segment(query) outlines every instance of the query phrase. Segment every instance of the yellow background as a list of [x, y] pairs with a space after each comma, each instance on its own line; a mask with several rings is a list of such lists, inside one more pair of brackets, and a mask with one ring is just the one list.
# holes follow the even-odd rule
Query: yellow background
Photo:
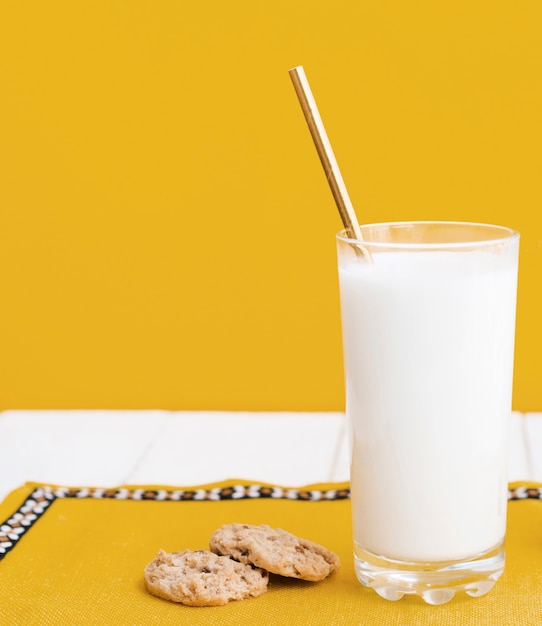
[[286, 70], [297, 64], [305, 67], [360, 220], [445, 219], [497, 222], [516, 228], [522, 233], [514, 404], [516, 410], [542, 410], [542, 348], [540, 280], [542, 261], [542, 5], [539, 0], [414, 2], [371, 0], [313, 0], [111, 1], [3, 2], [0, 18], [0, 408], [114, 408], [342, 410], [343, 380], [334, 236], [341, 224]]

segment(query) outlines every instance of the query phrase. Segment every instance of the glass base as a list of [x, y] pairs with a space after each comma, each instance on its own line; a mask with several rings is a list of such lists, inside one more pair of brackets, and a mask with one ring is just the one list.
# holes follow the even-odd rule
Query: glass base
[[374, 555], [356, 545], [354, 554], [355, 568], [358, 580], [364, 585], [373, 589], [384, 599], [394, 601], [401, 599], [405, 595], [418, 595], [427, 603], [433, 605], [443, 604], [451, 600], [457, 592], [463, 592], [473, 597], [480, 597], [489, 592], [503, 572], [505, 563], [504, 543], [486, 552], [464, 560], [432, 563], [413, 563], [390, 560]]

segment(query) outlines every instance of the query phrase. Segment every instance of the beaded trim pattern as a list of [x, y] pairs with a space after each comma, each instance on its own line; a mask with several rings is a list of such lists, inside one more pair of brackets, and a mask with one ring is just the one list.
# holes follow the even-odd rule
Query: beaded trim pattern
[[310, 501], [324, 501], [349, 499], [349, 489], [327, 490], [313, 490], [293, 489], [270, 486], [234, 484], [226, 487], [193, 490], [139, 489], [120, 488], [116, 489], [94, 488], [74, 488], [41, 486], [34, 490], [12, 516], [0, 525], [0, 560], [8, 553], [50, 507], [57, 499], [103, 499], [153, 501], [209, 501], [255, 499], [280, 499]]
[[[0, 525], [0, 560], [5, 556], [45, 513], [57, 499], [103, 499], [153, 501], [210, 501], [256, 499], [282, 499], [312, 502], [350, 499], [350, 489], [321, 490], [294, 489], [271, 486], [234, 484], [230, 486], [205, 489], [183, 490], [174, 490], [158, 489], [154, 490], [121, 488], [116, 489], [94, 488], [78, 488], [42, 486], [35, 488], [13, 515]], [[531, 499], [542, 500], [542, 488], [517, 487], [508, 491], [508, 500], [513, 501]]]

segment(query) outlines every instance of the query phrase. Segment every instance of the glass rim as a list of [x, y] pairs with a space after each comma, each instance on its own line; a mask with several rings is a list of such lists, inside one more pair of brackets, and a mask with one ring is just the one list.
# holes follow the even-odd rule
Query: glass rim
[[361, 230], [372, 228], [391, 227], [403, 227], [410, 226], [414, 227], [427, 226], [452, 226], [469, 228], [488, 229], [495, 231], [495, 237], [489, 238], [473, 238], [468, 240], [448, 241], [421, 242], [373, 241], [348, 237], [346, 233], [348, 229], [341, 229], [336, 235], [337, 240], [346, 244], [378, 249], [379, 248], [394, 249], [456, 249], [478, 247], [489, 247], [510, 242], [519, 238], [520, 234], [517, 230], [500, 225], [481, 222], [438, 220], [414, 220], [412, 221], [395, 221], [360, 224]]

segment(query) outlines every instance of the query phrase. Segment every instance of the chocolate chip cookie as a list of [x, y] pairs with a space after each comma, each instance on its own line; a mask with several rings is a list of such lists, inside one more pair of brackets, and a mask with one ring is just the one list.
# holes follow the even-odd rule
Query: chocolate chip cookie
[[184, 550], [179, 552], [169, 553], [160, 549], [157, 555], [145, 568], [144, 573], [147, 590], [152, 594], [167, 600], [191, 606], [218, 606], [227, 604], [231, 600], [238, 600], [261, 595], [267, 590], [268, 572], [233, 560], [226, 556], [220, 556], [207, 550]]
[[218, 555], [228, 556], [241, 563], [253, 565], [269, 572], [283, 576], [297, 578], [309, 581], [319, 581], [324, 579], [340, 566], [340, 561], [337, 555], [324, 547], [308, 540], [300, 538], [282, 529], [274, 529], [267, 525], [256, 526], [234, 523], [223, 526], [213, 533], [210, 540], [210, 549]]

